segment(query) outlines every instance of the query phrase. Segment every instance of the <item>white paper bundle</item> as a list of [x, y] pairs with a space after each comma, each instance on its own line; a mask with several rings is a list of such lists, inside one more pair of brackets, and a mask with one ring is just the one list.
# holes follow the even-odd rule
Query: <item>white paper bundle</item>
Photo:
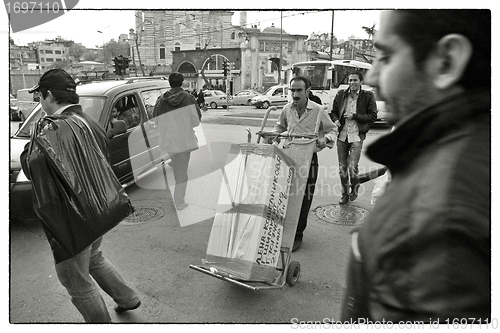
[[226, 166], [223, 171], [223, 181], [221, 187], [217, 209], [207, 249], [207, 262], [221, 273], [226, 274], [234, 278], [250, 281], [270, 281], [274, 279], [275, 270], [279, 257], [289, 193], [293, 175], [292, 162], [274, 145], [241, 144], [232, 146]]

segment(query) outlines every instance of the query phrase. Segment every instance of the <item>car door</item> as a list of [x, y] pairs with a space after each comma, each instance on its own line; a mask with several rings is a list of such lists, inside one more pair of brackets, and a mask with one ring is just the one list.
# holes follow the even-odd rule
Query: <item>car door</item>
[[283, 94], [283, 88], [281, 87], [277, 87], [272, 93], [270, 100], [271, 105], [279, 105], [281, 101], [281, 97]]
[[116, 175], [122, 183], [132, 178], [136, 172], [140, 172], [147, 164], [148, 149], [140, 145], [129, 145], [129, 138], [131, 134], [139, 129], [143, 121], [147, 119], [145, 115], [139, 107], [138, 96], [135, 91], [128, 91], [116, 96], [107, 110], [107, 119], [105, 123], [105, 129], [107, 133], [111, 133], [111, 124], [112, 110], [115, 109], [119, 112], [116, 119], [124, 124], [123, 131], [111, 134], [109, 148], [111, 163], [113, 169]]
[[159, 97], [169, 89], [166, 88], [147, 88], [139, 92], [142, 101], [141, 106], [145, 111], [147, 118], [143, 123], [140, 130], [134, 133], [134, 139], [136, 139], [149, 149], [148, 160], [149, 167], [152, 167], [158, 164], [163, 160], [169, 159], [168, 154], [161, 152], [159, 146], [159, 133], [155, 118], [153, 116], [154, 107]]
[[233, 99], [233, 104], [238, 105], [246, 105], [249, 94], [249, 92], [247, 91], [240, 91], [238, 94], [237, 93]]

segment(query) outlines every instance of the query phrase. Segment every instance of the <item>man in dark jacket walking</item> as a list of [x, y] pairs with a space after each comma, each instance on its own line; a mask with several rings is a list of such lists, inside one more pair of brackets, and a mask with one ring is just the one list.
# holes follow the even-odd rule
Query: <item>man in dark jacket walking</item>
[[[115, 309], [118, 313], [138, 308], [141, 303], [137, 294], [123, 279], [115, 268], [104, 256], [99, 248], [102, 241], [102, 237], [96, 240], [93, 244], [76, 255], [71, 255], [65, 247], [60, 245], [50, 229], [42, 222], [43, 226], [54, 256], [57, 275], [60, 282], [67, 290], [75, 306], [82, 315], [85, 321], [91, 323], [107, 323], [111, 321], [106, 305], [95, 284], [92, 277], [106, 293], [110, 295], [118, 305]], [[108, 146], [109, 142], [104, 129], [90, 117], [83, 112], [79, 103], [79, 97], [76, 93], [76, 85], [70, 75], [61, 69], [52, 69], [43, 74], [38, 84], [29, 91], [40, 95], [40, 102], [45, 112], [49, 115], [63, 115], [83, 118], [89, 126], [95, 137], [100, 150], [109, 162]], [[21, 161], [24, 173], [28, 176], [28, 143], [21, 156]], [[61, 200], [57, 196], [54, 201]], [[102, 198], [103, 202], [108, 198]]]
[[378, 51], [373, 67], [367, 74], [366, 83], [375, 87], [390, 111], [395, 129], [366, 148], [366, 153], [369, 158], [388, 167], [391, 173], [391, 181], [366, 221], [352, 236], [352, 247], [348, 269], [347, 286], [341, 317], [342, 321], [364, 321], [447, 323], [486, 323], [491, 322], [491, 135], [491, 10], [402, 10], [383, 12], [379, 29], [373, 42]]
[[171, 89], [158, 98], [153, 113], [156, 122], [159, 126], [160, 134], [160, 149], [168, 153], [171, 160], [170, 166], [172, 167], [175, 181], [174, 198], [174, 203], [177, 210], [181, 210], [187, 207], [185, 200], [188, 178], [188, 168], [191, 151], [198, 149], [198, 142], [194, 130], [200, 123], [201, 119], [201, 112], [194, 97], [182, 88], [184, 78], [181, 73], [175, 72], [169, 75], [169, 81]]
[[[338, 131], [337, 150], [339, 162], [339, 170], [342, 194], [339, 204], [345, 204], [349, 200], [354, 201], [357, 197], [360, 184], [358, 177], [358, 165], [361, 154], [363, 142], [369, 129], [371, 123], [377, 120], [377, 107], [374, 96], [372, 92], [361, 89], [363, 78], [362, 72], [354, 72], [349, 75], [349, 88], [346, 90], [339, 90], [334, 99], [332, 110], [330, 115], [333, 122], [339, 127]], [[350, 183], [351, 191], [349, 194], [349, 184]]]

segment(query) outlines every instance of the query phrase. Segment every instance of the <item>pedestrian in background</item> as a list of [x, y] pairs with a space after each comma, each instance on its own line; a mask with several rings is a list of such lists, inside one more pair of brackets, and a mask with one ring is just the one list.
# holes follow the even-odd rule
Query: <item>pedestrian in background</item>
[[194, 130], [200, 123], [201, 119], [201, 112], [194, 97], [182, 88], [184, 78], [181, 73], [176, 72], [169, 74], [169, 81], [171, 88], [157, 99], [153, 113], [155, 120], [159, 125], [160, 137], [160, 149], [168, 153], [170, 157], [171, 161], [170, 165], [173, 171], [175, 181], [174, 198], [174, 203], [177, 210], [181, 210], [189, 206], [185, 201], [185, 195], [187, 187], [188, 175], [188, 168], [191, 152], [198, 149], [198, 142]]
[[200, 89], [200, 93], [199, 91], [197, 98], [197, 103], [198, 105], [201, 110], [205, 111], [208, 109], [206, 109], [204, 96], [203, 89]]
[[[332, 148], [337, 135], [336, 131], [337, 127], [332, 122], [324, 108], [308, 99], [310, 86], [310, 81], [307, 77], [299, 76], [294, 76], [290, 82], [290, 89], [293, 101], [285, 105], [275, 126], [272, 132], [279, 133], [287, 132], [289, 134], [295, 134], [314, 133], [316, 129], [317, 120], [320, 119], [319, 137], [316, 143], [318, 151], [327, 147]], [[318, 174], [319, 167], [317, 153], [313, 152], [312, 158], [300, 213], [292, 251], [298, 250], [302, 243], [303, 233], [307, 226], [307, 218], [313, 198]]]
[[[123, 279], [113, 265], [105, 258], [100, 249], [102, 237], [98, 239], [90, 246], [78, 254], [73, 256], [62, 246], [58, 243], [51, 230], [42, 223], [54, 256], [57, 275], [59, 280], [68, 292], [74, 305], [82, 315], [87, 323], [107, 323], [111, 321], [106, 305], [95, 284], [92, 277], [106, 293], [111, 296], [117, 304], [114, 310], [120, 313], [138, 308], [141, 303], [137, 294]], [[101, 151], [110, 163], [108, 149], [109, 141], [103, 128], [90, 117], [83, 112], [79, 103], [79, 97], [76, 91], [76, 84], [68, 73], [61, 69], [53, 69], [44, 73], [36, 86], [29, 92], [39, 94], [42, 107], [48, 115], [64, 115], [83, 118], [95, 136], [98, 145], [96, 149]], [[25, 148], [21, 156], [22, 167], [26, 175], [30, 175], [27, 163], [29, 144]], [[60, 201], [60, 197], [55, 197], [54, 202]], [[69, 147], [68, 149], [77, 151], [77, 149]], [[100, 198], [103, 202], [109, 198]]]
[[402, 321], [487, 323], [491, 320], [491, 101], [491, 12], [487, 10], [402, 10], [383, 12], [379, 30], [375, 35], [374, 44], [377, 49], [376, 60], [367, 75], [366, 83], [376, 88], [392, 115], [391, 122], [397, 126], [393, 131], [367, 147], [366, 155], [374, 161], [388, 167], [391, 173], [391, 181], [366, 221], [352, 236], [352, 248], [348, 267], [347, 288], [340, 320]]
[[371, 91], [366, 91], [361, 88], [363, 80], [363, 74], [360, 72], [353, 72], [348, 77], [350, 87], [346, 90], [342, 89], [338, 91], [335, 97], [330, 115], [332, 120], [339, 128], [339, 135], [337, 141], [337, 151], [339, 163], [339, 172], [341, 183], [341, 189], [342, 195], [339, 204], [346, 204], [349, 200], [354, 201], [357, 197], [360, 184], [358, 176], [358, 165], [360, 158], [364, 139], [370, 128], [370, 124], [376, 121], [377, 117], [377, 107], [374, 95]]

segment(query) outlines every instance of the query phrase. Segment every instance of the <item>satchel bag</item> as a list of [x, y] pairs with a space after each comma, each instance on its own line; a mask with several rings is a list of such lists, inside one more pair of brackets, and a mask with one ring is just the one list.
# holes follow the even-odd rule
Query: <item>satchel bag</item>
[[[40, 122], [36, 123], [32, 129], [28, 157], [28, 172], [32, 181], [34, 207], [35, 211], [53, 239], [49, 239], [52, 249], [61, 248], [73, 256], [82, 251], [114, 227], [133, 211], [130, 201], [99, 147], [93, 132], [85, 120], [77, 115], [46, 116], [41, 121], [49, 124], [40, 130]], [[54, 256], [58, 259], [54, 250]]]

